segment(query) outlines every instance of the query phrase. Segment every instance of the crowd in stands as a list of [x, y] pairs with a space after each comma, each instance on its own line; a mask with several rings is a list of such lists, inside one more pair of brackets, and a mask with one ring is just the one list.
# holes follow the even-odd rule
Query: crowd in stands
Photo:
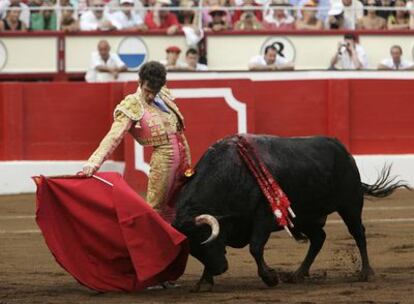
[[[97, 46], [97, 50], [91, 54], [90, 66], [84, 79], [89, 82], [116, 81], [120, 73], [127, 71], [127, 67], [120, 57], [115, 53], [110, 52], [110, 44], [105, 40], [101, 40]], [[352, 33], [344, 34], [343, 40], [339, 41], [337, 50], [331, 60], [328, 70], [363, 70], [368, 68], [368, 57], [363, 47], [359, 44], [358, 37]], [[185, 53], [184, 61], [180, 61], [181, 48], [172, 45], [165, 49], [166, 58], [158, 60], [170, 71], [209, 71], [207, 65], [200, 63], [200, 58], [198, 50], [194, 48], [189, 48]], [[271, 44], [265, 47], [263, 54], [257, 55], [250, 59], [247, 68], [252, 71], [290, 71], [295, 69], [295, 64], [280, 56], [277, 49], [274, 45]], [[377, 66], [377, 70], [414, 70], [414, 62], [403, 58], [403, 51], [400, 45], [393, 45], [390, 49], [390, 57], [382, 60]], [[103, 78], [98, 76], [104, 74]]]
[[276, 30], [298, 29], [303, 30], [342, 29], [356, 29], [375, 30], [394, 29], [403, 30], [414, 29], [414, 8], [412, 0], [331, 0], [0, 0], [0, 30], [26, 31], [51, 30], [77, 31], [106, 30], [119, 30], [150, 31], [156, 29], [165, 30], [167, 34], [173, 34], [180, 30], [200, 38], [203, 31], [244, 30], [252, 31], [265, 29]]

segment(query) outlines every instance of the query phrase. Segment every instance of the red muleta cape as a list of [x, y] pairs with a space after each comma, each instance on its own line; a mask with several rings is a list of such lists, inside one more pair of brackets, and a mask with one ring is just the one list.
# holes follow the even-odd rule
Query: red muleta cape
[[43, 234], [47, 245], [59, 264], [83, 285], [98, 291], [137, 291], [165, 281], [178, 279], [184, 272], [189, 252], [187, 238], [161, 218], [117, 173], [98, 173], [97, 176], [113, 184], [112, 186], [97, 179], [77, 176], [59, 177], [49, 177], [40, 176], [34, 178], [37, 186], [37, 201], [36, 220]]

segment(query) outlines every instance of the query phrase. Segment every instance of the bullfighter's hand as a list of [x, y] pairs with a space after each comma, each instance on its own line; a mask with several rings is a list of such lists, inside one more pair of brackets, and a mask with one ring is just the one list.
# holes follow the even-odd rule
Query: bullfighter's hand
[[97, 170], [98, 169], [94, 166], [89, 164], [85, 164], [82, 171], [85, 175], [89, 177], [93, 175]]

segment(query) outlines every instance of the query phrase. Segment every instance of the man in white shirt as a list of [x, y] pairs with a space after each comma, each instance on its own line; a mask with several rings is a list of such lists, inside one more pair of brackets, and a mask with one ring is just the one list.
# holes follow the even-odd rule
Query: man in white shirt
[[401, 46], [397, 45], [393, 45], [390, 50], [391, 58], [385, 59], [379, 64], [378, 69], [381, 70], [414, 70], [414, 63], [410, 61], [401, 58], [403, 53]]
[[330, 69], [337, 69], [336, 65], [339, 61], [343, 70], [360, 70], [368, 68], [368, 60], [367, 56], [363, 47], [357, 43], [356, 37], [352, 34], [344, 34], [344, 41], [338, 43], [338, 50], [331, 60], [331, 64]]
[[110, 47], [109, 43], [105, 40], [101, 40], [98, 44], [98, 52], [92, 52], [90, 67], [88, 71], [85, 76], [85, 80], [88, 82], [99, 82], [112, 81], [116, 80], [121, 72], [127, 71], [127, 67], [117, 54], [110, 52]]
[[191, 48], [187, 50], [185, 58], [186, 64], [186, 69], [192, 71], [208, 71], [208, 69], [207, 65], [199, 63], [199, 54], [197, 50], [193, 48]]
[[141, 16], [142, 15], [137, 14], [134, 8], [134, 0], [120, 0], [121, 10], [113, 13], [110, 18], [113, 25], [119, 30], [146, 30], [147, 28]]
[[29, 7], [20, 0], [0, 0], [0, 19], [4, 19], [6, 16], [7, 10], [10, 5], [16, 5], [20, 6], [21, 11], [20, 15], [19, 20], [25, 24], [26, 28], [29, 28], [30, 24], [30, 11]]
[[255, 56], [250, 60], [249, 65], [249, 70], [260, 71], [266, 71], [287, 70], [294, 70], [294, 64], [286, 59], [277, 54], [277, 50], [275, 46], [270, 45], [265, 48], [264, 55], [259, 55]]
[[115, 27], [110, 20], [110, 14], [105, 10], [105, 6], [103, 0], [93, 0], [91, 9], [88, 10], [81, 15], [80, 20], [80, 29], [83, 31], [109, 30], [115, 29]]
[[[363, 4], [358, 0], [341, 0], [344, 7], [344, 20], [345, 18], [344, 27], [346, 29], [350, 29], [354, 30], [356, 27], [357, 20], [363, 17]], [[335, 0], [333, 1], [337, 1], [339, 0]]]

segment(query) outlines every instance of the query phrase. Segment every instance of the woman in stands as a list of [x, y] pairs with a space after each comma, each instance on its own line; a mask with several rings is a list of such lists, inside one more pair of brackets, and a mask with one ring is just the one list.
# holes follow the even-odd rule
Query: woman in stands
[[19, 20], [21, 11], [20, 6], [16, 4], [13, 4], [8, 7], [8, 10], [6, 16], [3, 20], [0, 20], [0, 31], [26, 31], [27, 29], [25, 25], [22, 21]]
[[311, 1], [308, 1], [304, 6], [304, 7], [301, 12], [302, 14], [302, 19], [298, 19], [295, 24], [295, 28], [299, 30], [321, 30], [325, 27], [323, 27], [323, 22], [316, 17], [317, 11], [314, 9], [318, 6], [316, 6], [315, 2]]
[[[367, 9], [366, 11], [366, 15], [361, 18], [357, 21], [357, 29], [368, 30], [379, 30], [386, 29], [386, 20], [383, 18], [377, 15], [377, 11], [372, 9]], [[368, 0], [367, 3], [368, 6], [379, 6], [376, 0]]]
[[[400, 30], [409, 29], [409, 23], [410, 17], [408, 11], [404, 10], [398, 10], [389, 15], [387, 23], [387, 28], [389, 29]], [[405, 1], [401, 0], [396, 0], [394, 6], [397, 8], [404, 8], [407, 6], [406, 5]]]

